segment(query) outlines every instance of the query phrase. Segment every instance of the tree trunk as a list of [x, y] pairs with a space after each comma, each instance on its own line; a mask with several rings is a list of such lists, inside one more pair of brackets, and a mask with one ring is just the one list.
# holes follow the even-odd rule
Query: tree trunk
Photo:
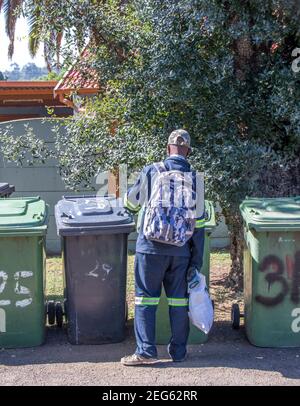
[[231, 268], [227, 278], [226, 285], [237, 291], [242, 290], [243, 286], [243, 255], [244, 245], [243, 224], [242, 220], [240, 216], [235, 214], [224, 213], [227, 223], [229, 231], [230, 241]]
[[230, 232], [230, 254], [232, 262], [230, 271], [228, 277], [228, 281], [227, 281], [230, 286], [236, 290], [241, 290], [243, 287], [243, 251], [244, 245], [243, 236], [243, 232], [240, 227], [234, 227], [232, 232]]
[[[236, 290], [241, 290], [243, 287], [243, 250], [244, 246], [243, 225], [238, 207], [235, 211], [224, 212], [225, 218], [226, 218], [230, 237], [230, 253], [232, 264], [227, 280], [227, 285]], [[238, 80], [245, 81], [249, 79], [255, 70], [256, 61], [255, 58], [256, 57], [255, 52], [250, 35], [245, 35], [236, 39], [233, 44], [235, 75]], [[237, 125], [240, 130], [240, 138], [247, 138], [247, 126], [242, 122], [238, 122]], [[231, 25], [236, 25], [239, 21], [239, 16], [234, 13], [231, 17]], [[250, 26], [253, 22], [249, 19], [249, 24]]]
[[236, 40], [234, 45], [235, 53], [235, 69], [236, 77], [240, 80], [246, 80], [247, 76], [253, 65], [253, 60], [254, 54], [250, 38], [248, 37], [243, 37]]

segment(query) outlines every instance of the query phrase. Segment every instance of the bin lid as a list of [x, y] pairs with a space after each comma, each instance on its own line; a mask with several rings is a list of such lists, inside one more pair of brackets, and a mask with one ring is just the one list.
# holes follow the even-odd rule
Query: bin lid
[[285, 229], [300, 229], [300, 196], [296, 197], [286, 198], [264, 198], [248, 199], [244, 200], [240, 207], [241, 212], [244, 219], [249, 228], [253, 228], [259, 231], [273, 230], [275, 231]]
[[0, 181], [0, 193], [1, 193], [7, 189], [9, 188], [9, 184], [7, 183], [1, 183]]
[[11, 193], [15, 191], [15, 189], [13, 185], [9, 185], [8, 183], [0, 183], [0, 196], [10, 195]]
[[47, 219], [47, 207], [44, 201], [39, 198], [41, 197], [27, 197], [23, 198], [14, 198], [0, 199], [0, 232], [2, 233], [13, 228], [21, 230], [33, 228], [44, 225]]
[[88, 231], [90, 229], [109, 227], [111, 228], [126, 225], [133, 224], [133, 219], [131, 214], [126, 211], [123, 206], [120, 199], [116, 199], [111, 197], [81, 196], [67, 196], [58, 202], [55, 208], [55, 213], [57, 224], [59, 231], [65, 228], [79, 229]]

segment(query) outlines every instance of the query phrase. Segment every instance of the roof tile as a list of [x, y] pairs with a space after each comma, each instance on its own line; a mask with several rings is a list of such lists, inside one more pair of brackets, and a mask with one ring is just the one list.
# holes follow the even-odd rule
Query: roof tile
[[92, 56], [86, 47], [81, 54], [79, 60], [71, 66], [69, 70], [65, 74], [63, 78], [58, 83], [54, 90], [55, 94], [73, 91], [78, 90], [90, 90], [99, 89], [99, 76], [96, 70], [88, 66], [85, 62], [92, 59]]

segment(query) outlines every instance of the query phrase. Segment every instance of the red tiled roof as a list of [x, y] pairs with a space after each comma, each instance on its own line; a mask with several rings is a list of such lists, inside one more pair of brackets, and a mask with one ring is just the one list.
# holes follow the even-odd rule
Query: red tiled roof
[[63, 78], [59, 81], [54, 90], [54, 95], [60, 94], [64, 94], [69, 93], [72, 91], [78, 91], [84, 93], [91, 93], [98, 92], [99, 88], [99, 80], [98, 73], [93, 69], [87, 66], [84, 62], [88, 62], [91, 57], [87, 48], [85, 48], [81, 54], [79, 59], [65, 74]]

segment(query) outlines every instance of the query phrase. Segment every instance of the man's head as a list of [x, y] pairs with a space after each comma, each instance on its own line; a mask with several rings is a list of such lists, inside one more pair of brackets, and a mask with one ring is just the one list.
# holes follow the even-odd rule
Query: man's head
[[181, 155], [185, 157], [188, 155], [191, 149], [190, 145], [191, 143], [190, 136], [189, 134], [186, 130], [180, 129], [173, 131], [170, 135], [168, 139], [168, 143], [167, 148], [168, 155], [172, 155], [174, 154]]

